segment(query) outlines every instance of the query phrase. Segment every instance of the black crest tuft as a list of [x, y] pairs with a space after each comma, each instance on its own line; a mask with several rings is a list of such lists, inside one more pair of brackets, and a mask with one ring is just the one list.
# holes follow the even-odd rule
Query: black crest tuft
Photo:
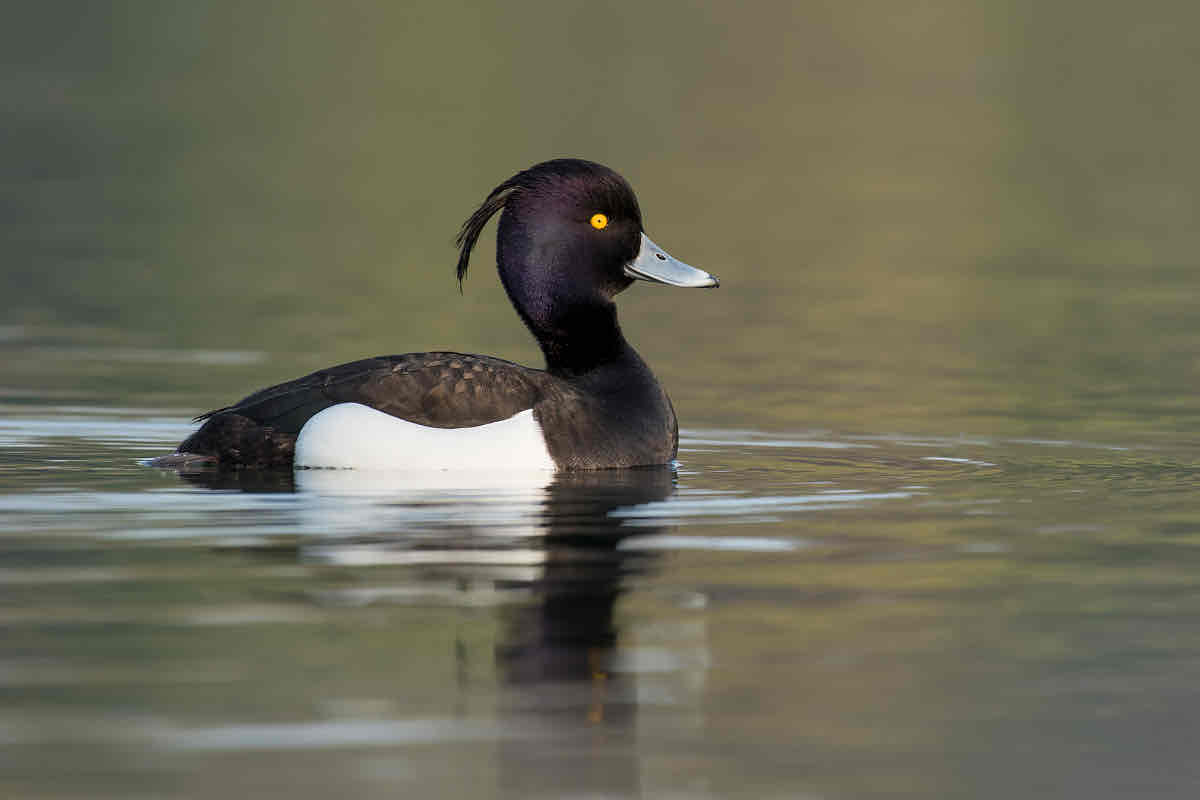
[[455, 245], [460, 250], [457, 265], [457, 277], [461, 293], [462, 284], [468, 269], [471, 252], [478, 238], [489, 219], [504, 206], [510, 194], [519, 186], [520, 173], [495, 188], [480, 206], [463, 224], [455, 240]]

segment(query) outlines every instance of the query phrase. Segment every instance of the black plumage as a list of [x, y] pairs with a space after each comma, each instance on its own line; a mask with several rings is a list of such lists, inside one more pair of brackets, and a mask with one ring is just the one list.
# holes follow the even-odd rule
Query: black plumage
[[[253, 393], [236, 404], [201, 415], [203, 426], [181, 443], [172, 463], [200, 460], [226, 467], [290, 467], [297, 437], [310, 417], [338, 403], [358, 402], [401, 419], [436, 428], [472, 427], [502, 420], [532, 408], [552, 459], [561, 470], [664, 464], [675, 457], [677, 444], [677, 421], [667, 395], [619, 330], [613, 297], [634, 282], [625, 269], [638, 255], [643, 239], [641, 213], [631, 188], [618, 174], [601, 165], [574, 159], [557, 159], [524, 170], [495, 188], [461, 228], [457, 274], [461, 286], [475, 242], [490, 217], [502, 210], [497, 240], [497, 259], [501, 280], [517, 312], [542, 347], [548, 367], [543, 371], [487, 356], [440, 352], [382, 356], [339, 365]], [[596, 227], [597, 215], [603, 215], [605, 225]]]

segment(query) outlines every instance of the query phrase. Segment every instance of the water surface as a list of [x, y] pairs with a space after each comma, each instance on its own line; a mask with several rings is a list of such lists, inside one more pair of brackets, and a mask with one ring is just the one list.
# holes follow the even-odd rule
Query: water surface
[[190, 427], [178, 417], [145, 409], [9, 407], [0, 427], [3, 609], [4, 783], [15, 797], [143, 797], [258, 793], [289, 795], [561, 797], [967, 796], [1180, 796], [1197, 775], [1189, 756], [1200, 648], [1191, 632], [1200, 599], [1194, 578], [1200, 535], [1194, 503], [1200, 469], [1187, 450], [1126, 443], [684, 429], [679, 467], [467, 485], [438, 476], [365, 482], [340, 474], [185, 479], [137, 462], [174, 444]]

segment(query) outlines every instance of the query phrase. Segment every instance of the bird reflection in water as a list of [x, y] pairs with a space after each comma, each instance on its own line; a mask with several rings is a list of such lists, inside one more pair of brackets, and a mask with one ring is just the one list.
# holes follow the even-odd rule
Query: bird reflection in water
[[610, 514], [613, 510], [664, 499], [675, 489], [673, 469], [561, 474], [546, 491], [545, 567], [541, 575], [527, 583], [534, 597], [531, 603], [504, 609], [502, 639], [495, 649], [497, 671], [505, 690], [501, 699], [501, 714], [517, 725], [534, 723], [547, 728], [545, 737], [505, 739], [499, 745], [504, 794], [515, 798], [560, 797], [564, 791], [591, 796], [629, 796], [637, 793], [640, 771], [635, 740], [636, 688], [630, 675], [612, 669], [619, 631], [613, 614], [626, 577], [650, 569], [649, 552], [620, 549], [619, 544], [630, 535], [655, 533], [644, 527], [632, 529]]
[[[301, 493], [300, 527], [308, 534], [300, 552], [305, 561], [345, 565], [422, 565], [436, 569], [441, 577], [457, 575], [462, 592], [478, 590], [482, 565], [497, 595], [509, 599], [494, 604], [500, 627], [493, 651], [497, 680], [497, 765], [502, 795], [517, 798], [558, 797], [565, 793], [610, 796], [637, 796], [641, 772], [636, 741], [637, 696], [633, 676], [614, 667], [620, 630], [614, 614], [628, 577], [651, 570], [654, 552], [620, 547], [625, 538], [660, 532], [643, 521], [635, 528], [614, 511], [668, 498], [676, 489], [673, 467], [499, 476], [490, 491], [453, 472], [420, 476], [320, 470], [274, 473], [183, 473], [187, 481], [214, 489]], [[461, 696], [470, 694], [471, 654], [461, 641], [455, 645]]]

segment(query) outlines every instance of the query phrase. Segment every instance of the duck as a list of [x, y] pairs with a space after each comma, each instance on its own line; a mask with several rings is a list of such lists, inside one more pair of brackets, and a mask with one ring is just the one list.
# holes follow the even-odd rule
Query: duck
[[478, 469], [576, 471], [673, 464], [678, 452], [678, 421], [668, 395], [619, 327], [614, 298], [638, 280], [677, 287], [715, 288], [718, 278], [673, 257], [647, 237], [637, 199], [629, 183], [611, 168], [580, 158], [557, 158], [524, 169], [496, 186], [463, 224], [455, 241], [458, 252], [456, 274], [461, 292], [475, 244], [489, 220], [499, 212], [495, 256], [501, 283], [513, 307], [540, 347], [546, 368], [537, 369], [495, 357], [442, 351], [379, 356], [330, 367], [255, 392], [237, 402], [194, 418], [202, 424], [159, 466], [204, 466], [222, 469], [313, 468], [370, 469]]

